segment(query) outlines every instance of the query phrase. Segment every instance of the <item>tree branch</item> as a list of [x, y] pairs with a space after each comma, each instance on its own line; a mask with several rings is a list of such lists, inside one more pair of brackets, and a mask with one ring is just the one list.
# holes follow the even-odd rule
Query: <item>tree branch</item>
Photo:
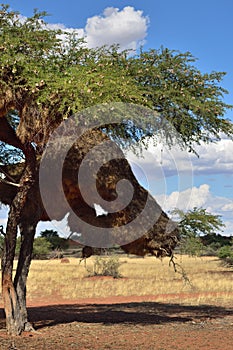
[[0, 177], [0, 182], [5, 183], [5, 184], [17, 187], [20, 187], [20, 185], [16, 183], [8, 181], [4, 179], [2, 179]]
[[1, 141], [24, 151], [24, 147], [23, 145], [17, 136], [14, 130], [7, 120], [6, 117], [1, 117], [0, 120], [0, 141]]

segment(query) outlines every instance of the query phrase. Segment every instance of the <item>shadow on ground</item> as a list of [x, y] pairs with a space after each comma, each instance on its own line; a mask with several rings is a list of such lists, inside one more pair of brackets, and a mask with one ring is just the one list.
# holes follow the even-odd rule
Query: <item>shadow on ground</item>
[[[189, 306], [177, 304], [150, 302], [130, 302], [132, 303], [112, 304], [94, 304], [82, 305], [78, 304], [66, 305], [56, 305], [36, 307], [29, 307], [28, 309], [30, 321], [31, 321], [36, 329], [74, 322], [78, 322], [96, 324], [112, 325], [117, 324], [140, 325], [167, 324], [172, 323], [199, 322], [219, 318], [223, 318], [230, 315], [233, 315], [233, 309], [217, 306], [204, 305], [196, 306]], [[0, 309], [0, 328], [4, 328], [5, 326], [4, 314], [2, 309]]]

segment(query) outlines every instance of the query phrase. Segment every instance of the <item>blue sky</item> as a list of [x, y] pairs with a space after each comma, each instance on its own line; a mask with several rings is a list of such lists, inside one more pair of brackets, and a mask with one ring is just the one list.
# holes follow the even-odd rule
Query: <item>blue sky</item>
[[[233, 31], [232, 15], [233, 11], [233, 0], [216, 1], [206, 0], [198, 0], [190, 2], [186, 0], [181, 0], [107, 1], [109, 0], [79, 2], [75, 0], [58, 1], [46, 0], [8, 0], [9, 5], [12, 9], [20, 11], [23, 16], [30, 16], [35, 8], [47, 11], [50, 15], [46, 20], [61, 27], [74, 28], [87, 35], [89, 45], [102, 44], [104, 40], [120, 40], [123, 47], [135, 47], [143, 43], [144, 49], [166, 47], [184, 52], [189, 50], [198, 60], [196, 64], [202, 72], [221, 71], [228, 72], [222, 84], [229, 92], [224, 101], [233, 105], [233, 47], [232, 43]], [[150, 190], [168, 211], [175, 205], [183, 209], [189, 209], [196, 204], [202, 206], [214, 213], [222, 215], [227, 227], [224, 234], [233, 234], [233, 173], [231, 169], [233, 162], [233, 146], [231, 141], [225, 139], [214, 145], [199, 147], [200, 160], [193, 156], [191, 160], [192, 172], [188, 164], [187, 155], [177, 152], [175, 156], [179, 161], [179, 173], [170, 173], [161, 180], [154, 173], [152, 164], [155, 160], [154, 149], [150, 149], [145, 162], [140, 161], [131, 157], [134, 162], [143, 168], [147, 168], [151, 182]], [[168, 174], [169, 160], [163, 153], [163, 172]], [[225, 115], [233, 121], [233, 110]], [[95, 28], [103, 31], [101, 37], [96, 34]], [[118, 9], [105, 11], [109, 7]], [[0, 212], [3, 218], [4, 213]]]

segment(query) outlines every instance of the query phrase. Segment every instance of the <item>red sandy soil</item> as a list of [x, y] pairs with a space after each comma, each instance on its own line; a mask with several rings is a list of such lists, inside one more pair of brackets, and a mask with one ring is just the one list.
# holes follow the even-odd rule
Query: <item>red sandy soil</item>
[[28, 303], [29, 317], [37, 332], [25, 333], [17, 337], [11, 337], [6, 334], [3, 310], [0, 308], [0, 350], [68, 350], [72, 349], [85, 350], [103, 350], [107, 349], [116, 350], [224, 350], [233, 350], [233, 308], [229, 305], [224, 304], [193, 306], [180, 304], [181, 296], [179, 294], [179, 301], [170, 295], [169, 301], [157, 302], [158, 296], [126, 297], [78, 300], [76, 304], [73, 300], [34, 300]]

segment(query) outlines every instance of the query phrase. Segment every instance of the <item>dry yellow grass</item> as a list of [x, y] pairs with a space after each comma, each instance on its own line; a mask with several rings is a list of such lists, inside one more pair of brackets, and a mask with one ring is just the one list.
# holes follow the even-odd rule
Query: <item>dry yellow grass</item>
[[124, 256], [120, 258], [121, 265], [120, 272], [123, 277], [119, 279], [99, 278], [88, 278], [88, 270], [93, 270], [94, 257], [87, 259], [87, 268], [86, 270], [83, 263], [79, 265], [79, 259], [71, 258], [69, 264], [61, 264], [60, 260], [32, 261], [28, 282], [27, 291], [29, 300], [60, 299], [78, 301], [85, 298], [93, 298], [117, 296], [145, 296], [145, 301], [153, 298], [159, 301], [173, 301], [198, 305], [199, 304], [217, 302], [225, 302], [229, 303], [233, 298], [233, 283], [232, 279], [233, 273], [232, 269], [221, 266], [220, 261], [216, 258], [211, 257], [193, 258], [185, 256], [177, 257], [175, 261], [182, 266], [190, 281], [190, 283], [184, 280], [181, 274], [175, 273], [173, 267], [169, 265], [169, 259], [166, 258], [161, 261], [152, 257], [141, 258]]
[[[70, 259], [70, 264], [61, 264], [60, 260], [38, 261], [33, 261], [30, 272], [28, 282], [28, 298], [31, 300], [47, 298], [59, 298], [73, 300], [77, 303], [80, 299], [87, 298], [92, 298], [118, 296], [144, 296], [146, 301], [153, 296], [159, 301], [175, 300], [181, 302], [186, 302], [193, 304], [201, 304], [209, 302], [230, 302], [233, 298], [233, 283], [232, 279], [233, 271], [221, 265], [218, 259], [210, 257], [195, 258], [187, 257], [177, 257], [176, 262], [180, 264], [186, 272], [191, 284], [187, 283], [179, 273], [175, 273], [172, 266], [169, 267], [169, 259], [166, 258], [161, 261], [152, 257], [140, 258], [129, 258], [125, 256], [120, 258], [121, 265], [120, 270], [123, 277], [119, 279], [99, 278], [101, 279], [88, 278], [88, 273], [83, 264], [79, 265], [79, 259]], [[87, 269], [90, 270], [93, 268], [94, 257], [87, 259]]]

